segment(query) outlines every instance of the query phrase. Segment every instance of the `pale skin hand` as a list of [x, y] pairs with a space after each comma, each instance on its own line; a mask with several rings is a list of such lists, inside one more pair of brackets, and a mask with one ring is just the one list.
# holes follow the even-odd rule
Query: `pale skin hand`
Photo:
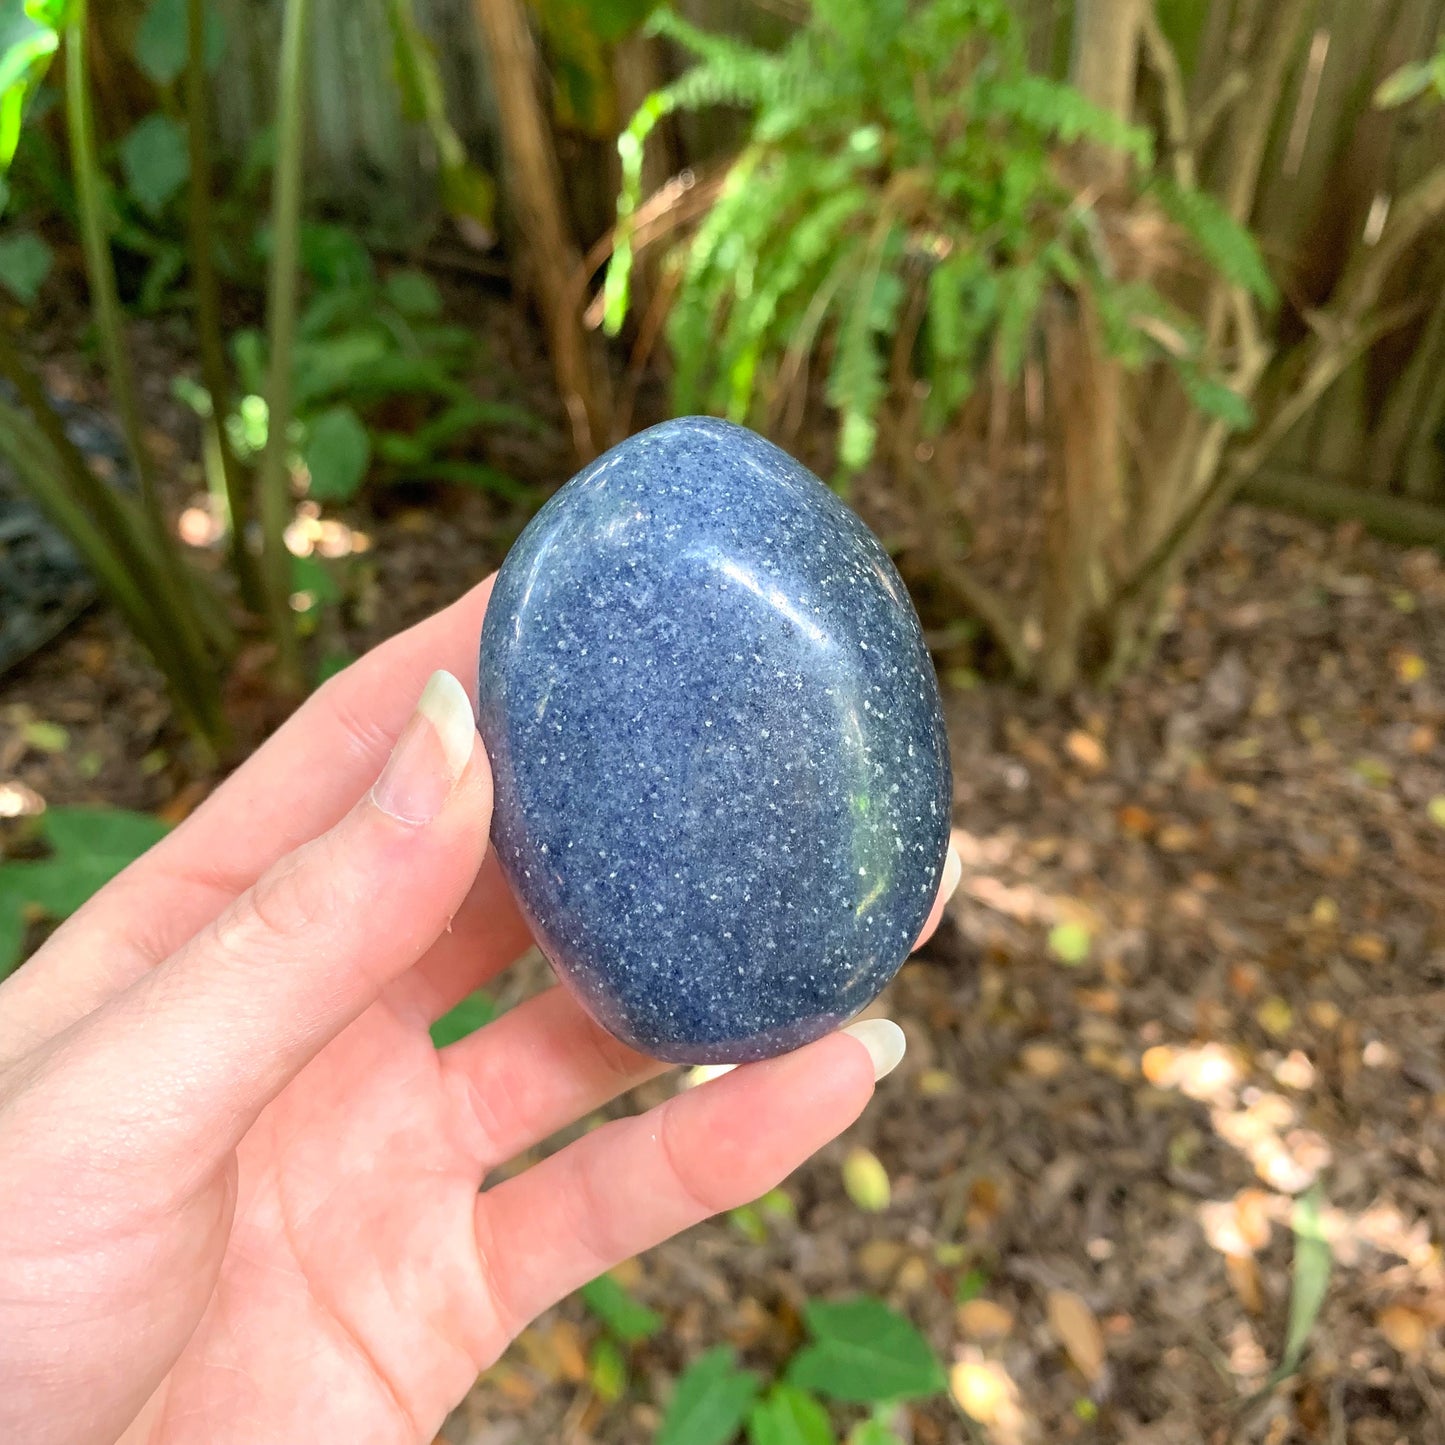
[[[492, 789], [482, 744], [457, 718], [455, 682], [430, 689], [431, 712], [407, 725], [413, 703], [435, 669], [469, 676], [490, 582], [450, 608], [377, 649], [327, 685], [195, 815], [76, 914], [0, 993], [0, 1439], [54, 1445], [345, 1440], [350, 1445], [426, 1443], [475, 1378], [536, 1314], [602, 1270], [715, 1212], [758, 1197], [859, 1115], [874, 1087], [874, 1060], [856, 1038], [837, 1033], [784, 1058], [739, 1069], [644, 1114], [607, 1125], [504, 1184], [478, 1193], [487, 1172], [663, 1068], [611, 1040], [557, 987], [439, 1053], [427, 1033], [434, 1019], [513, 962], [531, 942], [486, 844]], [[405, 727], [389, 777], [375, 781]]]

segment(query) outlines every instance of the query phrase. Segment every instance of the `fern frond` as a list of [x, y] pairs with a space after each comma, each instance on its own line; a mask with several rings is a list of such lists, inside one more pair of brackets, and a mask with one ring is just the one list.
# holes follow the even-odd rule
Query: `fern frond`
[[1152, 164], [1153, 146], [1149, 132], [1092, 103], [1076, 89], [1041, 75], [1027, 73], [1001, 78], [985, 90], [989, 105], [1001, 115], [1027, 125], [1043, 135], [1069, 144], [1083, 140], [1126, 153], [1142, 167]]
[[885, 356], [877, 337], [891, 330], [903, 290], [901, 280], [886, 267], [890, 251], [901, 252], [902, 233], [896, 222], [885, 217], [876, 225], [858, 286], [850, 298], [838, 333], [834, 361], [828, 380], [828, 400], [841, 413], [840, 462], [845, 473], [856, 472], [869, 462], [876, 444], [878, 415], [887, 393]]
[[1151, 188], [1167, 214], [1184, 229], [1204, 259], [1230, 282], [1241, 287], [1266, 306], [1273, 307], [1278, 302], [1278, 288], [1251, 233], [1233, 218], [1214, 197], [1198, 189], [1181, 187], [1170, 180], [1159, 178]]

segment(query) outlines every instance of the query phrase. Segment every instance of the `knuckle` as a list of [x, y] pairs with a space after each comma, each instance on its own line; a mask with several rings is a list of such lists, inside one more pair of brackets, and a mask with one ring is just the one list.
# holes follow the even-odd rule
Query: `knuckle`
[[709, 1217], [735, 1205], [740, 1182], [745, 1185], [748, 1175], [745, 1161], [734, 1159], [730, 1150], [715, 1152], [711, 1144], [706, 1154], [694, 1147], [690, 1139], [679, 1127], [677, 1102], [674, 1098], [658, 1110], [657, 1146], [671, 1185], [681, 1202], [704, 1217]]
[[285, 859], [270, 870], [225, 913], [216, 925], [218, 946], [226, 952], [252, 951], [269, 941], [291, 939], [310, 931], [334, 907], [334, 886], [329, 880], [331, 870], [326, 866], [327, 842], [324, 838]]

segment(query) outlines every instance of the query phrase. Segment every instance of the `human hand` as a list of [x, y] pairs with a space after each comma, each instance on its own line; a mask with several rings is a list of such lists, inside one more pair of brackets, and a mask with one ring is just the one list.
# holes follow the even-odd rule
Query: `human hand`
[[194, 815], [78, 912], [0, 992], [0, 1438], [32, 1445], [125, 1441], [192, 1445], [320, 1439], [405, 1445], [431, 1440], [446, 1413], [529, 1320], [592, 1276], [710, 1214], [757, 1198], [856, 1117], [903, 1044], [892, 1024], [856, 1025], [786, 1057], [741, 1068], [638, 1116], [606, 1125], [506, 1182], [479, 1193], [485, 1174], [663, 1068], [610, 1039], [557, 987], [438, 1052], [429, 1024], [524, 953], [531, 941], [487, 845], [491, 774], [457, 673], [470, 675], [490, 581], [435, 617], [386, 643], [327, 684]]

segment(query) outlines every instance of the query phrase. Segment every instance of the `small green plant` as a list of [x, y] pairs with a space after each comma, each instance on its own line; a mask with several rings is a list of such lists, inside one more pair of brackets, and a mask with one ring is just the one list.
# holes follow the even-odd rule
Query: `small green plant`
[[[848, 1440], [859, 1445], [888, 1445], [898, 1439], [889, 1422], [901, 1403], [942, 1395], [948, 1386], [943, 1368], [927, 1341], [908, 1320], [874, 1297], [862, 1296], [839, 1302], [811, 1301], [804, 1310], [810, 1338], [786, 1366], [780, 1378], [768, 1382], [738, 1365], [734, 1351], [725, 1345], [710, 1349], [693, 1362], [676, 1382], [654, 1445], [728, 1445], [742, 1434], [750, 1445], [836, 1445], [835, 1421], [853, 1416]], [[858, 1407], [866, 1408], [867, 1415], [858, 1419]]]
[[[721, 1345], [703, 1352], [681, 1373], [668, 1398], [653, 1445], [728, 1445], [742, 1437], [751, 1445], [837, 1445], [837, 1422], [852, 1422], [849, 1445], [890, 1445], [898, 1439], [889, 1422], [903, 1403], [942, 1395], [948, 1384], [941, 1364], [916, 1327], [877, 1298], [862, 1296], [838, 1302], [811, 1301], [804, 1310], [809, 1339], [772, 1381], [740, 1366], [734, 1349]], [[604, 1329], [589, 1366], [594, 1393], [610, 1404], [627, 1388], [629, 1354], [660, 1333], [665, 1323], [660, 1315], [637, 1300], [613, 1275], [605, 1275], [582, 1289], [580, 1299]]]
[[[478, 340], [470, 330], [444, 322], [442, 297], [432, 280], [420, 271], [401, 269], [381, 279], [364, 245], [347, 228], [310, 223], [301, 230], [299, 257], [310, 291], [297, 319], [293, 364], [295, 424], [290, 436], [290, 469], [306, 471], [308, 494], [317, 501], [346, 501], [355, 495], [364, 482], [445, 482], [487, 488], [520, 499], [526, 489], [501, 471], [473, 459], [480, 433], [488, 428], [536, 426], [530, 414], [516, 405], [480, 399], [464, 379], [479, 357]], [[264, 332], [248, 328], [232, 337], [232, 352], [242, 397], [226, 425], [232, 445], [244, 460], [265, 449], [269, 433], [264, 392], [270, 359]], [[186, 388], [186, 400], [206, 415], [212, 400], [202, 388]]]
[[808, 21], [782, 51], [770, 54], [703, 31], [664, 10], [651, 25], [698, 56], [696, 67], [645, 102], [619, 143], [624, 172], [617, 248], [606, 279], [605, 321], [615, 333], [629, 306], [630, 222], [638, 206], [643, 145], [658, 120], [671, 111], [732, 104], [752, 112], [751, 139], [730, 170], [707, 217], [679, 254], [680, 282], [669, 320], [675, 408], [776, 425], [783, 411], [801, 406], [814, 360], [826, 357], [826, 395], [839, 420], [838, 452], [845, 473], [856, 472], [875, 454], [881, 418], [901, 375], [925, 390], [924, 432], [932, 436], [954, 419], [991, 365], [1006, 383], [1016, 380], [1040, 330], [1050, 294], [1079, 295], [1099, 315], [1105, 346], [1135, 370], [1157, 360], [1175, 366], [1198, 405], [1244, 426], [1250, 408], [1201, 364], [1202, 333], [1107, 232], [1093, 199], [1069, 168], [1069, 148], [1082, 144], [1119, 152], [1133, 162], [1151, 204], [1172, 216], [1204, 260], [1229, 271], [1259, 296], [1270, 297], [1273, 286], [1250, 237], [1203, 193], [1153, 175], [1151, 135], [1089, 102], [1070, 86], [1029, 71], [1014, 9], [1003, 0], [891, 0], [882, 7], [813, 0]]
[[151, 815], [123, 810], [57, 806], [46, 811], [40, 818], [40, 837], [49, 849], [48, 857], [0, 862], [0, 980], [19, 966], [26, 930], [33, 920], [63, 921], [90, 897], [168, 832], [167, 825]]

